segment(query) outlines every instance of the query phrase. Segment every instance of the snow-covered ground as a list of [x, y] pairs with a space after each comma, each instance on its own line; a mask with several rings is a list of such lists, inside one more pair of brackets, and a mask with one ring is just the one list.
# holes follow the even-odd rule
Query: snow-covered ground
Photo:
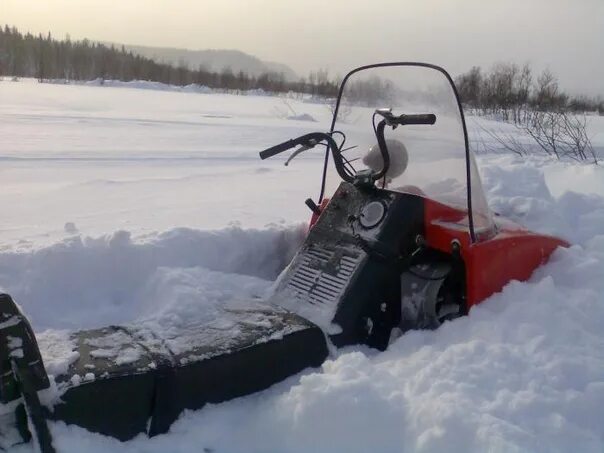
[[[138, 89], [151, 86], [74, 86], [0, 81], [0, 207], [0, 288], [12, 294], [29, 315], [43, 347], [63, 329], [100, 326], [154, 316], [159, 321], [187, 316], [190, 310], [237, 296], [262, 294], [292, 256], [310, 214], [302, 200], [318, 194], [321, 157], [309, 155], [284, 168], [282, 160], [259, 161], [257, 151], [291, 137], [329, 126], [330, 108], [320, 104], [260, 95], [236, 96], [195, 89]], [[574, 245], [558, 252], [525, 283], [513, 282], [464, 318], [448, 323], [437, 331], [407, 333], [382, 354], [359, 347], [337, 351], [320, 369], [306, 371], [259, 394], [184, 414], [168, 434], [149, 439], [142, 437], [123, 443], [56, 422], [51, 427], [59, 451], [192, 452], [349, 452], [482, 451], [503, 452], [604, 452], [604, 168], [494, 153], [480, 155], [478, 161], [491, 208], [535, 230], [562, 236]], [[604, 150], [604, 118], [592, 117], [588, 126], [596, 149]], [[482, 128], [500, 127], [494, 122], [470, 117], [470, 136], [478, 137]], [[13, 451], [30, 451], [29, 445]]]

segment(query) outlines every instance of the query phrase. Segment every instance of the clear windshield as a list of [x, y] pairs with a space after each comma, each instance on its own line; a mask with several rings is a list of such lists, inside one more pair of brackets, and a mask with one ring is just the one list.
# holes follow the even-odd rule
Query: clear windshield
[[[347, 138], [343, 149], [354, 147], [343, 153], [357, 171], [367, 168], [379, 170], [382, 164], [372, 123], [375, 110], [379, 108], [390, 108], [394, 115], [407, 114], [436, 114], [435, 125], [405, 125], [394, 129], [387, 127], [385, 133], [390, 153], [391, 164], [387, 177], [378, 184], [391, 190], [418, 194], [461, 210], [467, 214], [459, 223], [468, 227], [467, 211], [468, 203], [466, 156], [470, 157], [470, 165], [474, 229], [478, 239], [493, 230], [493, 224], [473, 158], [466, 150], [462, 120], [454, 91], [447, 77], [438, 70], [419, 66], [400, 65], [402, 66], [376, 67], [362, 70], [353, 74], [347, 79], [343, 88], [338, 111], [334, 120], [334, 130], [343, 132]], [[376, 124], [383, 118], [378, 116], [374, 119]]]

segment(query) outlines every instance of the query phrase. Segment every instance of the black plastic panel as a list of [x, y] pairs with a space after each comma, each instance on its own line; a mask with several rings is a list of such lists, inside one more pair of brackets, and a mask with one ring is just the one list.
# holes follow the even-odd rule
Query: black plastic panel
[[[64, 374], [55, 378], [64, 391], [61, 402], [48, 417], [78, 425], [91, 431], [127, 440], [142, 432], [154, 435], [166, 432], [184, 409], [199, 409], [207, 403], [217, 403], [262, 390], [306, 368], [319, 366], [327, 356], [325, 337], [319, 328], [298, 316], [282, 310], [261, 309], [227, 313], [238, 324], [237, 328], [209, 341], [211, 335], [201, 326], [195, 326], [188, 351], [177, 354], [171, 351], [169, 341], [153, 337], [151, 332], [131, 326], [125, 326], [78, 332], [73, 337], [81, 357]], [[95, 346], [117, 342], [119, 348], [138, 349], [138, 360], [125, 364], [115, 364], [115, 358], [95, 357]], [[249, 324], [251, 316], [260, 316], [264, 323]], [[95, 379], [85, 380], [93, 372]]]
[[[390, 328], [398, 324], [400, 316], [400, 273], [399, 262], [416, 249], [416, 236], [423, 233], [424, 204], [421, 197], [368, 187], [360, 188], [348, 183], [342, 183], [309, 233], [308, 237], [280, 282], [272, 301], [307, 316], [313, 321], [313, 311], [326, 313], [330, 309], [333, 315], [332, 321], [341, 327], [341, 332], [329, 336], [336, 346], [358, 343], [366, 343], [381, 349], [385, 349]], [[372, 228], [364, 228], [359, 220], [364, 206], [373, 202], [382, 203], [386, 211], [382, 221]]]

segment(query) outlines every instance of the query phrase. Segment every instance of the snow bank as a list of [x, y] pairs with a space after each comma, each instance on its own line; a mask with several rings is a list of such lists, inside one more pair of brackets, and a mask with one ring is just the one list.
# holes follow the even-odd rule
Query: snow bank
[[604, 236], [597, 236], [582, 246], [557, 251], [549, 264], [543, 267], [526, 283], [513, 282], [488, 301], [472, 310], [469, 316], [446, 324], [436, 331], [410, 332], [399, 339], [384, 354], [357, 348], [342, 351], [319, 370], [294, 377], [262, 393], [183, 415], [168, 434], [152, 439], [141, 437], [124, 444], [60, 423], [51, 426], [61, 452], [89, 451], [160, 452], [168, 451], [267, 452], [451, 452], [498, 452], [601, 452], [604, 448], [604, 427], [601, 422], [604, 403], [604, 319], [603, 300]]
[[[244, 452], [450, 452], [535, 452], [566, 451], [599, 452], [604, 451], [604, 330], [604, 196], [567, 191], [557, 198], [551, 194], [544, 174], [553, 166], [539, 161], [521, 161], [509, 156], [486, 156], [480, 159], [486, 193], [495, 211], [538, 230], [564, 236], [576, 245], [556, 252], [549, 263], [537, 270], [529, 282], [512, 282], [464, 318], [447, 323], [437, 331], [408, 332], [382, 354], [358, 346], [337, 352], [317, 371], [308, 370], [264, 392], [183, 415], [167, 434], [149, 440], [143, 436], [124, 443], [57, 422], [51, 426], [59, 451], [188, 452], [205, 451]], [[257, 230], [227, 229], [211, 232], [178, 228], [140, 242], [124, 231], [100, 238], [76, 237], [31, 253], [0, 253], [0, 285], [14, 294], [33, 320], [36, 329], [53, 328], [40, 334], [40, 344], [51, 370], [59, 371], [67, 366], [60, 328], [97, 325], [143, 319], [169, 329], [192, 314], [212, 316], [211, 306], [240, 297], [261, 296], [291, 256], [301, 238], [302, 228]], [[14, 451], [30, 451], [28, 445]]]
[[[189, 290], [201, 294], [202, 290], [193, 288], [207, 280], [207, 274], [198, 270], [225, 272], [246, 275], [272, 281], [291, 259], [303, 235], [302, 227], [297, 229], [243, 230], [239, 228], [229, 228], [215, 232], [186, 229], [175, 229], [150, 238], [143, 242], [133, 241], [129, 233], [124, 231], [98, 238], [75, 236], [57, 244], [28, 253], [0, 253], [0, 288], [14, 297], [30, 318], [35, 330], [94, 327], [130, 321], [154, 309], [166, 310], [172, 306], [169, 300], [180, 300], [176, 293], [182, 292], [183, 282], [188, 282]], [[228, 297], [230, 291], [228, 278], [220, 280], [224, 297]]]
[[[489, 156], [480, 158], [480, 166], [485, 190], [492, 210], [535, 231], [560, 236], [573, 243], [584, 244], [596, 235], [604, 234], [604, 191], [599, 194], [589, 192], [598, 192], [597, 181], [604, 178], [604, 168], [589, 166], [582, 172], [584, 184], [570, 185], [564, 183], [565, 179], [576, 172], [576, 167], [565, 164], [537, 159], [524, 159], [508, 156]], [[566, 190], [558, 198], [552, 195], [549, 186], [559, 187], [564, 185]], [[546, 182], [546, 173], [552, 168], [552, 176]], [[593, 180], [595, 184], [588, 184]]]
[[212, 93], [216, 91], [207, 86], [198, 84], [191, 84], [183, 86], [177, 85], [173, 85], [155, 81], [141, 80], [134, 80], [126, 81], [97, 78], [98, 79], [84, 81], [83, 80], [52, 79], [44, 83], [64, 85], [99, 86], [118, 88], [129, 88], [150, 90], [179, 92], [196, 93], [201, 93], [205, 94]]
[[313, 116], [306, 113], [301, 113], [303, 114], [291, 115], [286, 118], [289, 120], [302, 121], [313, 122], [317, 122], [317, 121]]
[[[128, 88], [148, 90], [164, 91], [205, 94], [218, 93], [234, 93], [252, 96], [276, 96], [276, 94], [266, 91], [261, 88], [245, 90], [232, 90], [216, 88], [211, 88], [207, 86], [194, 83], [182, 86], [163, 83], [162, 82], [143, 80], [135, 80], [125, 81], [97, 78], [97, 79], [85, 81], [60, 79], [52, 79], [44, 83], [58, 84], [62, 84], [89, 86], [98, 86], [118, 88]], [[296, 93], [287, 94], [290, 96], [301, 96]]]
[[[184, 414], [168, 433], [149, 440], [143, 436], [124, 443], [57, 422], [51, 427], [59, 451], [192, 452], [201, 450], [232, 453], [277, 452], [481, 452], [485, 451], [518, 452], [600, 452], [604, 450], [604, 330], [604, 197], [568, 192], [556, 198], [548, 191], [543, 168], [507, 157], [493, 156], [481, 161], [487, 193], [495, 210], [540, 230], [566, 236], [576, 243], [571, 248], [558, 250], [548, 264], [538, 269], [528, 283], [513, 282], [463, 318], [447, 323], [438, 330], [407, 333], [382, 354], [358, 346], [338, 351], [317, 371], [309, 370], [259, 394]], [[261, 294], [291, 255], [300, 238], [300, 230], [251, 230], [229, 229], [213, 232], [176, 229], [140, 244], [123, 232], [101, 239], [76, 239], [28, 254], [0, 254], [2, 285], [13, 281], [12, 292], [21, 290], [19, 301], [37, 301], [26, 310], [46, 310], [34, 324], [65, 326], [65, 313], [75, 311], [74, 320], [99, 322], [149, 316], [158, 322], [174, 322], [203, 305], [244, 295]], [[114, 288], [132, 304], [116, 305], [115, 313], [105, 313], [97, 306], [115, 295]], [[53, 307], [44, 307], [44, 295], [50, 293]], [[56, 331], [42, 333], [42, 348], [46, 338]], [[66, 365], [50, 362], [55, 369]], [[14, 451], [30, 451], [25, 446]], [[82, 300], [71, 296], [82, 293]]]

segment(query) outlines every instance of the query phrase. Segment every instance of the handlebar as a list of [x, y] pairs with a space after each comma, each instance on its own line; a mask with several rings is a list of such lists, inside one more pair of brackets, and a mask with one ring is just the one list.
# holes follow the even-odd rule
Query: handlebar
[[280, 153], [288, 150], [302, 143], [299, 143], [299, 139], [291, 139], [287, 141], [266, 149], [259, 153], [261, 159], [264, 160], [268, 158], [272, 157]]
[[397, 124], [404, 125], [431, 125], [435, 124], [436, 120], [436, 115], [432, 114], [409, 114], [407, 115], [403, 114], [398, 117]]
[[321, 132], [313, 132], [284, 142], [264, 150], [259, 153], [261, 159], [263, 160], [274, 156], [280, 153], [300, 145], [311, 148], [317, 145], [321, 142], [325, 142], [332, 154], [337, 172], [342, 179], [351, 183], [355, 180], [353, 177], [345, 171], [344, 163], [337, 144], [330, 134]]
[[390, 126], [394, 129], [399, 125], [433, 125], [436, 121], [436, 116], [433, 114], [402, 114], [398, 116], [393, 115], [390, 109], [378, 109], [374, 112], [384, 118], [378, 124], [375, 130], [376, 136], [383, 161], [383, 167], [381, 171], [373, 175], [374, 181], [378, 181], [385, 176], [389, 168], [390, 162], [390, 158], [384, 134], [384, 130], [386, 126]]
[[[312, 148], [322, 142], [326, 142], [325, 144], [331, 152], [333, 157], [336, 169], [340, 177], [345, 181], [353, 183], [356, 179], [346, 171], [343, 159], [337, 144], [330, 134], [321, 132], [313, 132], [281, 143], [261, 151], [259, 155], [262, 160], [269, 158], [293, 148], [301, 145], [307, 149]], [[382, 179], [386, 174], [389, 168], [390, 162], [390, 158], [384, 136], [384, 130], [387, 125], [394, 128], [399, 125], [420, 124], [433, 125], [436, 121], [436, 116], [433, 114], [404, 114], [397, 116], [393, 115], [390, 110], [383, 109], [379, 109], [375, 112], [385, 118], [377, 125], [376, 134], [380, 151], [383, 161], [383, 167], [381, 171], [371, 174], [371, 180], [376, 181]]]
[[436, 120], [436, 116], [433, 114], [402, 114], [398, 116], [393, 115], [390, 109], [377, 109], [375, 113], [383, 117], [387, 125], [395, 127], [399, 125], [431, 125], [435, 124]]

